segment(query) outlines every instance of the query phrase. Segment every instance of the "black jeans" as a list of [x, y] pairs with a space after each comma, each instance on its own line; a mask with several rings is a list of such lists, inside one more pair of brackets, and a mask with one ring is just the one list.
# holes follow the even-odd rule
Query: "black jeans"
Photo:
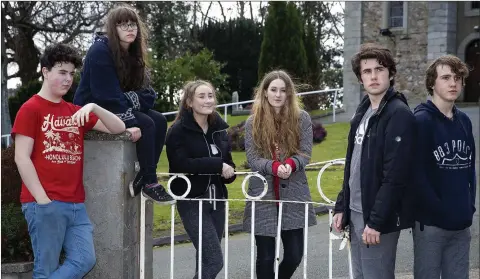
[[146, 113], [137, 111], [134, 111], [133, 113], [138, 123], [138, 127], [141, 131], [141, 137], [136, 143], [137, 156], [140, 167], [140, 173], [144, 175], [145, 182], [149, 184], [157, 182], [156, 169], [165, 141], [167, 126], [167, 119], [160, 113], [153, 110], [148, 110]]
[[[303, 228], [299, 229], [291, 230], [281, 230], [281, 238], [283, 243], [284, 251], [283, 261], [281, 263], [279, 267], [279, 279], [288, 279], [292, 277], [302, 260], [304, 244], [303, 239]], [[275, 250], [275, 237], [255, 235], [256, 244], [257, 250], [256, 269], [257, 279], [271, 279], [275, 278], [274, 270]]]

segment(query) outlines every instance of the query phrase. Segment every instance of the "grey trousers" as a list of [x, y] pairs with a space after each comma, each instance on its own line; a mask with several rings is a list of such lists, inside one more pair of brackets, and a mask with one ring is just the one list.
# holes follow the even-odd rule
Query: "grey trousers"
[[354, 279], [395, 279], [395, 266], [397, 245], [400, 232], [394, 232], [386, 234], [382, 234], [380, 237], [380, 244], [372, 245], [367, 246], [367, 245], [363, 243], [362, 236], [365, 227], [362, 213], [351, 211], [350, 233], [351, 239], [352, 267]]
[[471, 235], [470, 228], [458, 231], [450, 231], [432, 226], [423, 226], [423, 231], [421, 230], [420, 223], [416, 222], [415, 229], [413, 230], [414, 252], [414, 279], [439, 279], [441, 274], [441, 279], [469, 279], [469, 256]]
[[[225, 225], [225, 202], [216, 202], [215, 209], [212, 202], [203, 201], [203, 212], [199, 213], [199, 201], [177, 201], [177, 209], [182, 220], [184, 227], [192, 242], [196, 250], [196, 270], [193, 279], [199, 279], [198, 272], [198, 259], [199, 237], [199, 217], [202, 213], [202, 279], [214, 279], [222, 269], [224, 264], [223, 259], [223, 255], [221, 247], [221, 240], [223, 236]], [[206, 194], [200, 198], [208, 198], [210, 197]]]

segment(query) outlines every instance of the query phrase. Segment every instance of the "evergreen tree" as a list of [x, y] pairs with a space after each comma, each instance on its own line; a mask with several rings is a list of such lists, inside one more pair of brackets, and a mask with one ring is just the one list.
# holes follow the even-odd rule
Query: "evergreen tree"
[[225, 22], [215, 22], [211, 21], [206, 24], [203, 29], [199, 30], [198, 38], [202, 45], [213, 52], [215, 60], [226, 64], [221, 72], [229, 76], [227, 80], [229, 88], [233, 91], [238, 91], [240, 100], [251, 100], [253, 89], [257, 84], [258, 63], [263, 29], [259, 23], [247, 18], [238, 18]]
[[304, 38], [304, 42], [306, 54], [307, 62], [307, 82], [313, 89], [318, 90], [320, 73], [319, 68], [319, 64], [318, 49], [316, 37], [314, 28], [312, 24], [307, 24]]
[[282, 69], [287, 71], [294, 78], [298, 81], [302, 82], [306, 82], [307, 66], [307, 61], [304, 43], [303, 42], [303, 26], [299, 11], [293, 2], [280, 2], [274, 1], [269, 3], [268, 14], [266, 19], [259, 63], [259, 78], [262, 78], [264, 74], [274, 69]]

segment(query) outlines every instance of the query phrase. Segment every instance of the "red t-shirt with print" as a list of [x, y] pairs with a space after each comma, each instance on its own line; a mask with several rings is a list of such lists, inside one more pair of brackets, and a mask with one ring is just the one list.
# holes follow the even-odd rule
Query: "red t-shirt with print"
[[[16, 116], [12, 131], [12, 138], [19, 134], [33, 138], [34, 142], [31, 159], [38, 175], [40, 181], [49, 199], [66, 202], [83, 203], [85, 199], [85, 194], [83, 182], [84, 134], [95, 126], [98, 118], [94, 113], [90, 114], [88, 123], [80, 127], [74, 124], [71, 118], [81, 107], [62, 100], [59, 104], [49, 101], [38, 95], [34, 95], [22, 105]], [[22, 203], [36, 201], [23, 182], [20, 197]]]

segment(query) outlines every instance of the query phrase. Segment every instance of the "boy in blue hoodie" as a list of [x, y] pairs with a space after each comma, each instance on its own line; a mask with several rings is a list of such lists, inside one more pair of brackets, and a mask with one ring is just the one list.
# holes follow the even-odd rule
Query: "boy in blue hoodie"
[[414, 113], [416, 119], [418, 132], [418, 150], [417, 154], [419, 162], [416, 175], [416, 182], [418, 189], [416, 212], [416, 225], [413, 231], [414, 247], [414, 277], [418, 279], [435, 278], [450, 279], [466, 279], [469, 275], [470, 228], [475, 210], [476, 183], [475, 166], [475, 145], [472, 130], [472, 124], [467, 115], [455, 107], [454, 103], [460, 94], [468, 73], [468, 67], [458, 58], [451, 55], [446, 55], [438, 58], [430, 65], [426, 72], [426, 88], [433, 99], [417, 106]]

